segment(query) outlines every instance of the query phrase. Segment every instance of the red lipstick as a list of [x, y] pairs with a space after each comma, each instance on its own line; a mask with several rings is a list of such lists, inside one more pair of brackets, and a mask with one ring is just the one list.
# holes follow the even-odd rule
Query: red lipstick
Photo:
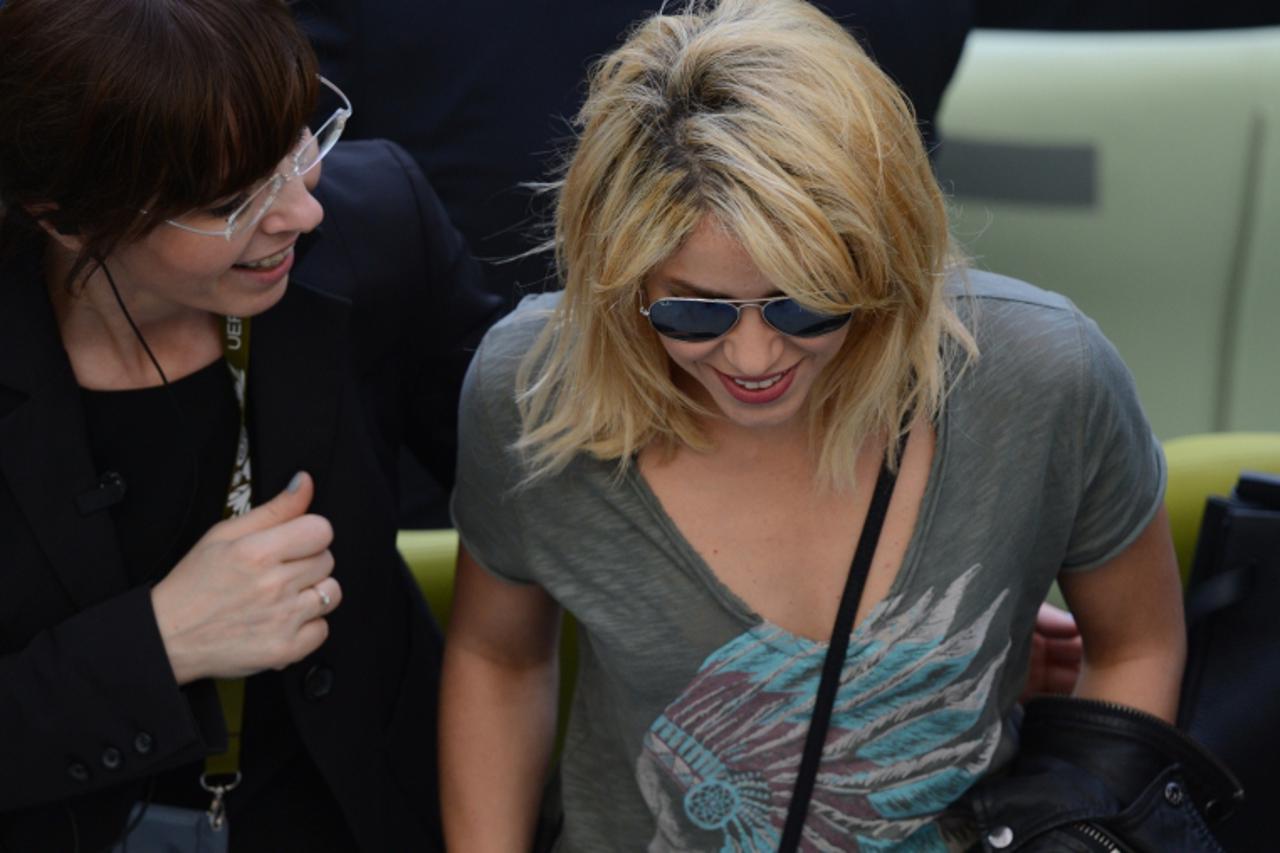
[[[764, 405], [774, 402], [785, 394], [794, 380], [796, 368], [792, 367], [784, 371], [757, 377], [732, 377], [717, 370], [717, 374], [729, 394], [740, 402], [752, 405]], [[755, 387], [749, 387], [742, 383], [747, 383]]]

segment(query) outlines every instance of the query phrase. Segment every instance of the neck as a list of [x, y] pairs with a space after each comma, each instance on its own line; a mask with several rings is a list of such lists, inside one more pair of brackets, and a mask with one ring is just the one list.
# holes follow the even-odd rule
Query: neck
[[[100, 390], [119, 390], [157, 386], [163, 381], [139, 339], [140, 334], [171, 381], [206, 366], [222, 353], [218, 318], [207, 312], [151, 297], [132, 288], [126, 279], [116, 276], [120, 302], [116, 298], [107, 269], [95, 264], [68, 286], [72, 258], [56, 244], [51, 244], [46, 259], [46, 282], [60, 333], [80, 386]], [[136, 333], [128, 318], [138, 327]]]

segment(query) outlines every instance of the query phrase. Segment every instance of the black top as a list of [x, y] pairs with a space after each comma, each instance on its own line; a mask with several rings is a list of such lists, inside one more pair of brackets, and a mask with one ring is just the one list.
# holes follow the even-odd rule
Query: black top
[[[222, 359], [165, 386], [122, 391], [81, 390], [91, 454], [105, 481], [115, 485], [117, 501], [109, 508], [130, 585], [152, 584], [162, 579], [222, 515], [238, 440], [240, 410], [226, 362]], [[268, 671], [247, 680], [241, 767], [245, 780], [227, 799], [233, 851], [278, 850], [268, 833], [283, 814], [306, 814], [288, 838], [310, 850], [355, 850], [339, 808], [292, 726], [278, 673]], [[155, 776], [147, 790], [151, 802], [205, 809], [211, 797], [197, 784], [203, 765], [196, 761]]]
[[221, 516], [238, 439], [239, 411], [226, 362], [220, 360], [165, 386], [123, 391], [81, 390], [92, 459], [105, 479], [116, 473], [123, 483], [123, 495], [109, 510], [118, 538], [130, 585], [159, 581]]

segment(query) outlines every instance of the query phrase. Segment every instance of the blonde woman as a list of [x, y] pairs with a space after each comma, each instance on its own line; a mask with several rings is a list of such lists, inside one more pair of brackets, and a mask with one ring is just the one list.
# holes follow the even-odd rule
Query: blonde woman
[[578, 142], [559, 187], [555, 240], [564, 293], [531, 299], [490, 333], [471, 366], [461, 417], [462, 448], [454, 512], [463, 545], [446, 654], [441, 744], [446, 831], [451, 849], [510, 851], [529, 847], [551, 753], [556, 711], [556, 642], [561, 607], [579, 620], [582, 661], [559, 772], [564, 817], [556, 850], [776, 850], [789, 812], [828, 643], [878, 482], [890, 497], [857, 608], [799, 846], [809, 850], [966, 849], [977, 837], [972, 816], [954, 805], [974, 783], [1005, 765], [1018, 747], [1010, 720], [1026, 673], [1028, 640], [1045, 591], [1058, 578], [1083, 629], [1086, 657], [1077, 693], [1173, 719], [1183, 652], [1178, 579], [1162, 505], [1164, 463], [1123, 364], [1095, 326], [1065, 299], [1019, 282], [957, 268], [942, 200], [904, 98], [835, 22], [797, 0], [724, 0], [649, 19], [594, 70]]

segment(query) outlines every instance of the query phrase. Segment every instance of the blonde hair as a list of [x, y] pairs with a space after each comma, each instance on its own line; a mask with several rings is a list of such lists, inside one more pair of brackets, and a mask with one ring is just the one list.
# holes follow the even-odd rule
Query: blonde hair
[[[693, 0], [680, 14], [659, 14], [639, 24], [622, 46], [596, 64], [578, 121], [580, 137], [558, 185], [554, 246], [565, 293], [516, 377], [523, 430], [517, 446], [525, 452], [534, 478], [560, 469], [581, 451], [626, 467], [636, 451], [654, 441], [706, 450], [711, 444], [700, 421], [710, 413], [675, 387], [666, 352], [638, 308], [645, 276], [678, 248], [704, 217], [711, 216], [739, 240], [761, 272], [783, 292], [823, 312], [856, 312], [842, 350], [817, 379], [808, 397], [808, 421], [819, 474], [833, 486], [852, 486], [855, 455], [869, 434], [898, 435], [909, 413], [933, 419], [942, 405], [952, 353], [959, 363], [976, 354], [975, 344], [943, 296], [943, 281], [954, 263], [943, 202], [908, 103], [842, 27], [801, 0]], [[897, 442], [888, 442], [891, 465]]]

